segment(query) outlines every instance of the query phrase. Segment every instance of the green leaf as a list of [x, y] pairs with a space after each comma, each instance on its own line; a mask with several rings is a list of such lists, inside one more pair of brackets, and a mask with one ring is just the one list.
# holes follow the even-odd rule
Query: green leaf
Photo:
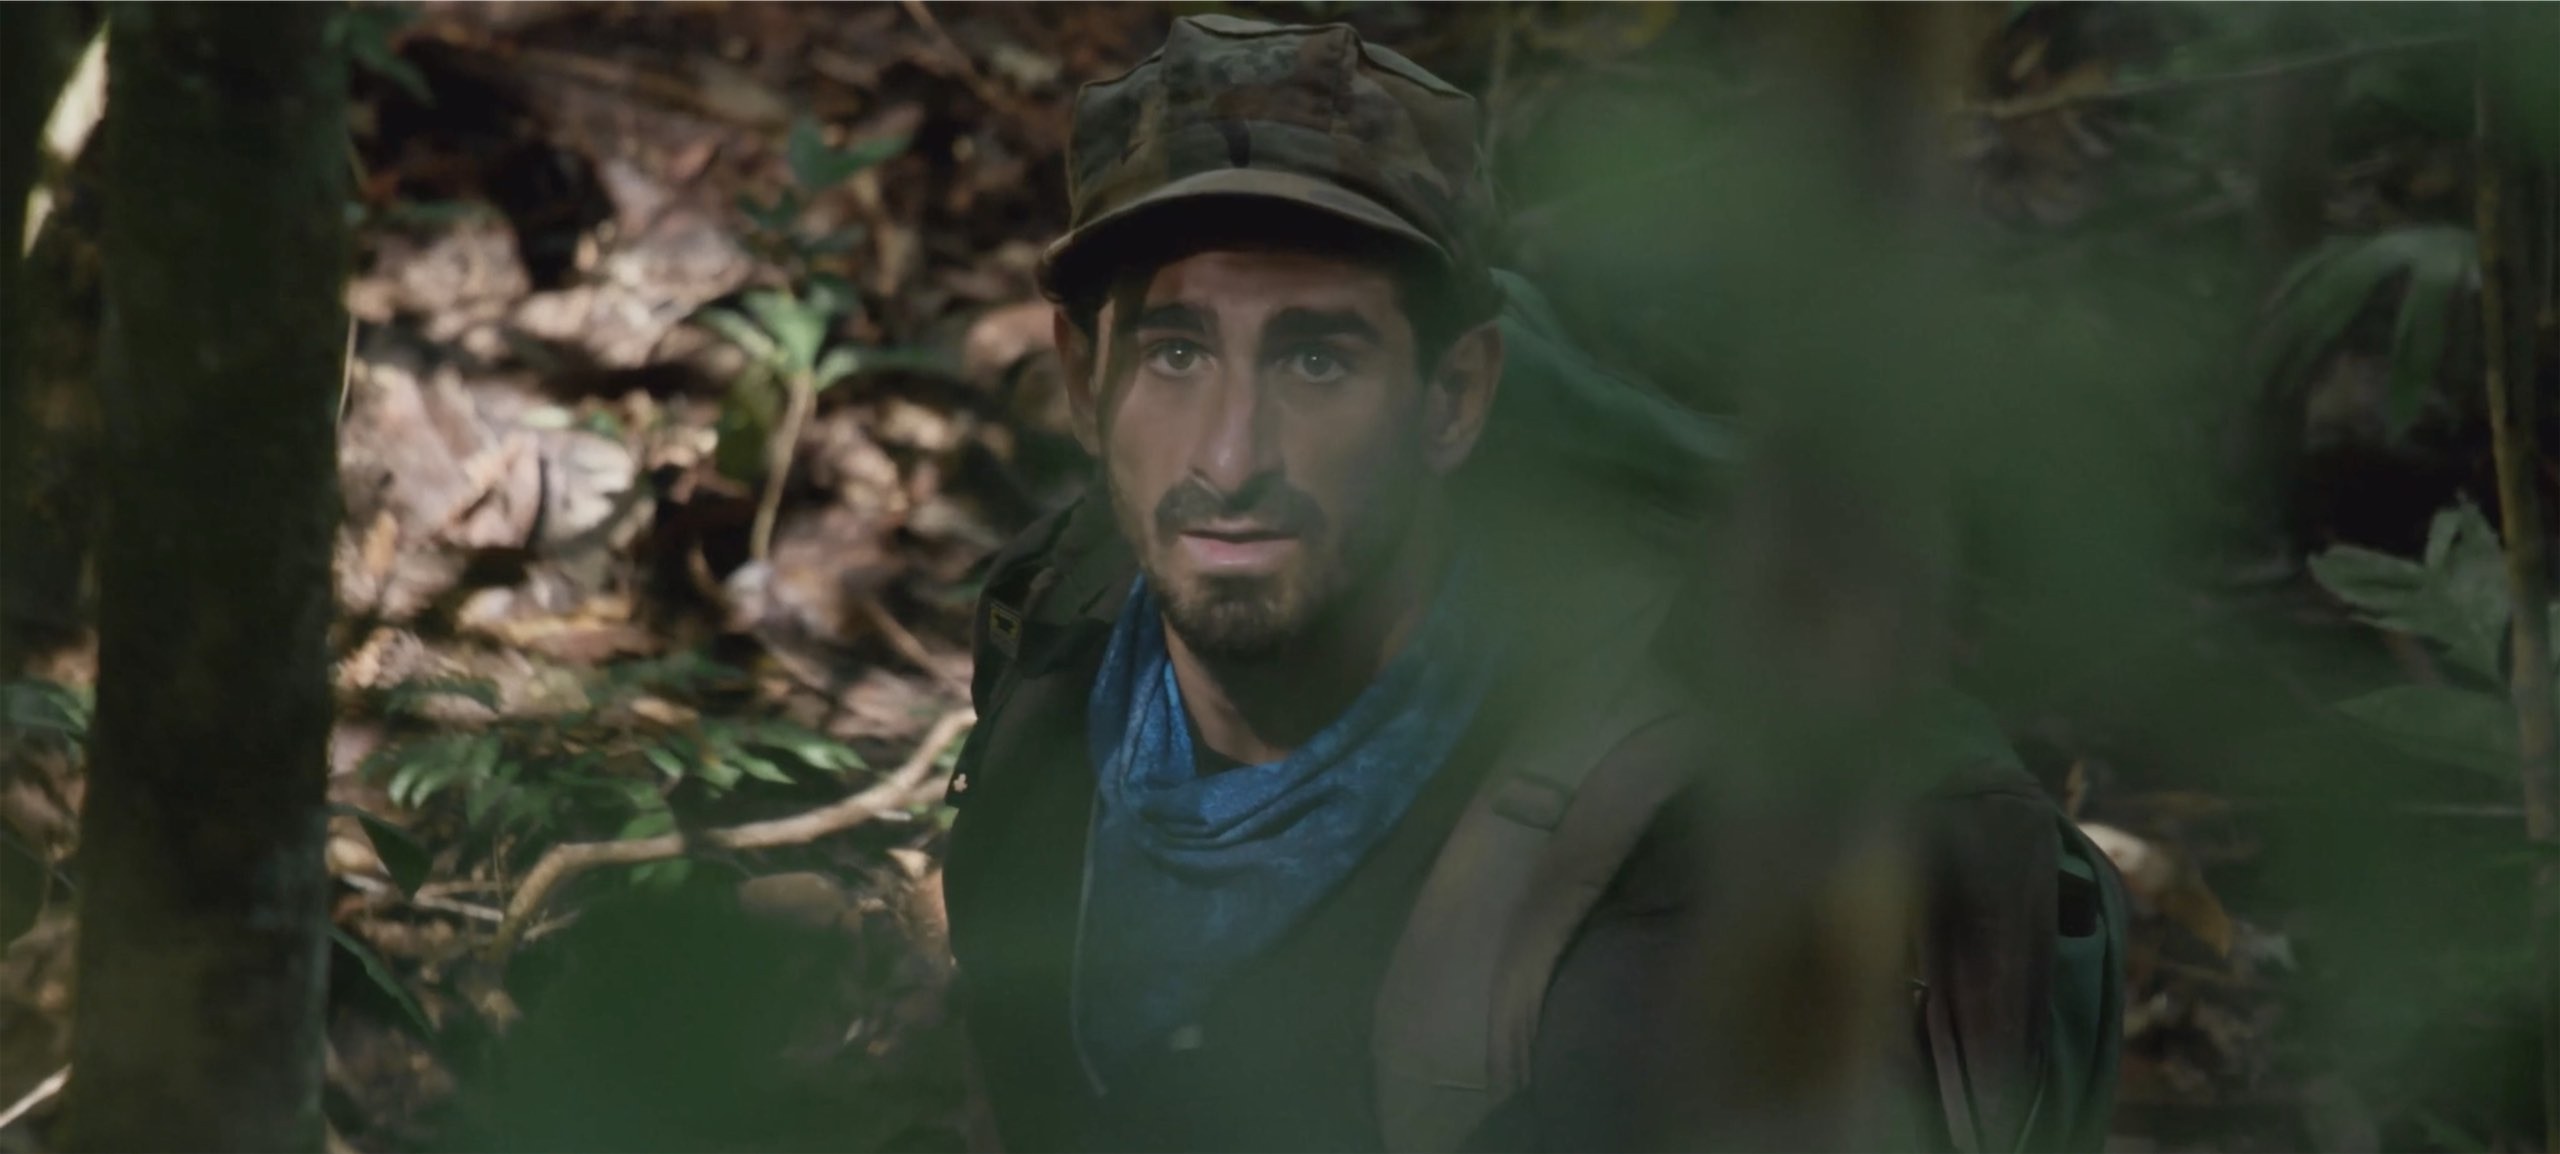
[[860, 371], [864, 366], [861, 354], [855, 349], [848, 347], [839, 347], [829, 351], [818, 363], [813, 375], [813, 387], [816, 391], [823, 392]]
[[652, 744], [642, 747], [642, 755], [650, 764], [668, 777], [670, 781], [680, 780], [687, 775], [687, 768], [683, 760], [670, 748], [664, 745]]
[[693, 867], [690, 861], [680, 858], [637, 865], [632, 871], [632, 880], [635, 885], [648, 888], [670, 889], [682, 885], [690, 876]]
[[807, 280], [805, 290], [811, 300], [833, 315], [843, 315], [855, 309], [860, 300], [859, 289], [847, 278], [838, 273], [813, 273]]
[[2428, 622], [2453, 659], [2494, 683], [2503, 683], [2505, 671], [2498, 657], [2512, 616], [2503, 550], [2497, 534], [2478, 507], [2466, 501], [2454, 509], [2439, 513], [2438, 521], [2451, 518], [2456, 524], [2442, 561], [2430, 567], [2431, 583], [2443, 606]]
[[845, 177], [896, 158], [907, 150], [911, 141], [902, 135], [854, 143], [835, 154]]
[[733, 789], [741, 778], [741, 769], [718, 756], [705, 756], [695, 769], [695, 778], [714, 790], [723, 792]]
[[853, 251], [860, 243], [861, 237], [850, 231], [839, 231], [800, 240], [799, 246], [805, 256], [831, 256]]
[[386, 714], [401, 716], [416, 716], [422, 706], [435, 698], [445, 696], [461, 697], [495, 711], [502, 701], [496, 682], [481, 678], [421, 678], [402, 682], [385, 690], [381, 706]]
[[789, 129], [785, 146], [785, 159], [794, 181], [801, 187], [814, 189], [830, 183], [824, 179], [829, 169], [832, 152], [824, 142], [821, 128], [813, 117], [803, 115], [796, 118]]
[[792, 784], [792, 778], [769, 760], [749, 753], [737, 752], [724, 757], [725, 762], [736, 766], [750, 777], [776, 784], [787, 785]]
[[460, 755], [461, 749], [460, 735], [444, 734], [386, 747], [367, 760], [368, 767], [379, 765], [389, 771], [387, 790], [389, 800], [395, 805], [414, 809], [423, 799], [420, 789]]
[[800, 215], [803, 205], [798, 195], [789, 188], [780, 192], [771, 205], [760, 204], [742, 194], [737, 201], [740, 212], [764, 232], [787, 234]]
[[2308, 567], [2319, 585], [2352, 607], [2374, 615], [2400, 612], [2425, 586], [2428, 570], [2425, 566], [2362, 547], [2337, 545], [2310, 558]]
[[2339, 703], [2338, 710], [2350, 718], [2375, 729], [2381, 737], [2415, 756], [2488, 774], [2505, 781], [2519, 773], [2514, 715], [2506, 698], [2494, 694], [2439, 685], [2414, 684], [2390, 687]]
[[460, 780], [470, 784], [476, 784], [488, 779], [496, 772], [505, 751], [501, 737], [496, 733], [485, 732], [473, 735], [463, 762]]
[[0, 685], [0, 723], [17, 730], [53, 732], [76, 738], [85, 736], [91, 721], [90, 707], [80, 694], [50, 681], [28, 680]]
[[830, 318], [827, 313], [787, 293], [765, 290], [748, 293], [744, 299], [745, 306], [767, 333], [771, 334], [780, 352], [780, 364], [793, 373], [806, 373], [812, 370], [825, 339]]
[[2402, 415], [2415, 413], [2416, 402], [2439, 362], [2459, 288], [2477, 281], [2477, 246], [2467, 228], [2441, 224], [2403, 227], [2365, 237], [2332, 239], [2296, 264], [2273, 294], [2257, 371], [2272, 385], [2290, 384], [2336, 348], [2341, 337], [2383, 285], [2397, 278], [2407, 277], [2394, 347], [2392, 409], [2396, 428]]
[[2412, 634], [2436, 645], [2459, 667], [2495, 685], [2505, 680], [2499, 657], [2509, 616], [2503, 557], [2496, 533], [2476, 507], [2467, 502], [2440, 512], [2431, 526], [2424, 565], [2351, 546], [2334, 547], [2310, 559], [2311, 572], [2321, 585], [2356, 609], [2360, 617], [2377, 626]]
[[815, 120], [805, 115], [796, 119], [788, 134], [785, 147], [786, 161], [795, 182], [801, 188], [815, 190], [834, 186], [863, 170], [895, 157], [904, 151], [908, 142], [903, 138], [890, 138], [858, 143], [842, 150], [829, 148], [824, 142], [821, 128]]
[[[2390, 430], [2397, 436], [2411, 426], [2442, 362], [2448, 332], [2467, 274], [2477, 262], [2472, 250], [2432, 243], [2409, 254], [2409, 276], [2395, 328], [2386, 413]], [[2467, 246], [2471, 234], [2454, 229]]]
[[547, 790], [527, 788], [508, 791], [500, 805], [496, 825], [500, 829], [521, 829], [536, 826], [552, 815], [557, 809], [557, 795]]
[[468, 824], [475, 827], [482, 825], [485, 817], [494, 804], [507, 799], [513, 791], [504, 786], [488, 784], [469, 790], [465, 796], [465, 817]]
[[432, 106], [434, 101], [422, 75], [412, 64], [398, 55], [392, 46], [397, 34], [417, 20], [414, 6], [401, 4], [362, 4], [349, 7], [346, 28], [348, 54], [355, 64], [395, 83], [420, 104]]
[[662, 806], [654, 810], [636, 815], [625, 824], [616, 836], [618, 840], [635, 840], [654, 837], [673, 832], [675, 828], [674, 816], [671, 811]]
[[373, 985], [390, 999], [420, 1039], [432, 1039], [435, 1034], [434, 1026], [421, 1007], [385, 961], [365, 943], [340, 928], [332, 927], [330, 933], [333, 946], [353, 959]]
[[642, 813], [667, 809], [666, 797], [657, 786], [645, 781], [622, 779], [611, 783], [633, 812]]
[[776, 749], [789, 754], [812, 769], [839, 775], [849, 770], [869, 768], [863, 759], [852, 749], [821, 734], [787, 722], [769, 721], [747, 726], [748, 740], [757, 745]]
[[712, 331], [733, 343], [757, 361], [773, 365], [782, 364], [784, 353], [774, 338], [744, 316], [723, 308], [704, 308], [693, 315], [693, 322]]
[[396, 886], [405, 894], [413, 895], [432, 872], [432, 855], [425, 845], [403, 828], [356, 806], [340, 804], [333, 807], [334, 811], [354, 817], [363, 827]]

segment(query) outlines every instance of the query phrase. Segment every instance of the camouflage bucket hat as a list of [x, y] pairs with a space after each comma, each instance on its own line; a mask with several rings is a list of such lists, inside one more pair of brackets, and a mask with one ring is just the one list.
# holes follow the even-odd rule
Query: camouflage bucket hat
[[1281, 202], [1366, 227], [1433, 255], [1467, 284], [1486, 279], [1484, 246], [1493, 193], [1483, 170], [1476, 100], [1389, 49], [1365, 44], [1349, 25], [1291, 26], [1207, 14], [1177, 20], [1163, 47], [1119, 78], [1087, 84], [1078, 93], [1068, 159], [1071, 228], [1042, 254], [1040, 284], [1054, 297], [1091, 274], [1121, 228], [1163, 206], [1204, 204], [1216, 200]]

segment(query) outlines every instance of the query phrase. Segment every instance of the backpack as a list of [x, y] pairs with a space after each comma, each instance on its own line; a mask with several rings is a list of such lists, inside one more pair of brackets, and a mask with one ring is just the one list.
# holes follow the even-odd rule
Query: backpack
[[[1387, 1150], [1458, 1150], [1494, 1110], [1526, 1086], [1546, 983], [1583, 920], [1680, 782], [1593, 774], [1622, 740], [1681, 711], [1680, 693], [1625, 644], [1541, 654], [1575, 666], [1525, 720], [1446, 839], [1392, 955], [1377, 1001], [1373, 1038], [1377, 1112]], [[1960, 700], [1948, 713], [1962, 754], [1915, 805], [1931, 835], [1921, 857], [1933, 872], [1927, 925], [2005, 928], [2007, 941], [1923, 932], [1909, 946], [1914, 1015], [1945, 1148], [1962, 1152], [2100, 1149], [2121, 1049], [2126, 897], [2110, 862], [2045, 797], [1988, 720]], [[1501, 271], [1506, 364], [1500, 401], [1461, 482], [1460, 518], [1503, 516], [1522, 504], [1607, 509], [1612, 523], [1590, 531], [1548, 564], [1570, 566], [1585, 592], [1575, 634], [1651, 642], [1683, 594], [1677, 575], [1653, 559], [1675, 557], [1683, 534], [1699, 532], [1719, 472], [1739, 456], [1738, 440], [1720, 423], [1595, 363], [1575, 347], [1534, 287]], [[1031, 609], [1051, 597], [1082, 604], [1093, 575], [1052, 557], [1084, 551], [1066, 539], [1110, 530], [1080, 499], [1029, 529], [992, 560], [978, 621], [973, 696], [992, 714]], [[2003, 800], [2042, 828], [2017, 830], [1999, 853], [1966, 824], [1988, 802]]]

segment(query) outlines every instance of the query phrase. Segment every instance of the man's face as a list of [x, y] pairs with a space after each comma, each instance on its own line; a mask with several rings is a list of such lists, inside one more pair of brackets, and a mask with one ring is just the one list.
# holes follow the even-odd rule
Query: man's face
[[1282, 648], [1392, 566], [1431, 476], [1456, 462], [1441, 450], [1453, 408], [1419, 371], [1415, 335], [1390, 274], [1340, 259], [1280, 251], [1212, 251], [1159, 268], [1142, 292], [1124, 293], [1105, 307], [1089, 407], [1118, 524], [1185, 644], [1206, 656], [1247, 660]]

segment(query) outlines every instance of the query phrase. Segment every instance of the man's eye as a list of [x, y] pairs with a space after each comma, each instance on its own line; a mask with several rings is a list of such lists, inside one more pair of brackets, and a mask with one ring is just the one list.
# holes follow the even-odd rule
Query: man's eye
[[1325, 383], [1337, 380], [1348, 373], [1350, 366], [1345, 358], [1330, 350], [1322, 348], [1308, 348], [1292, 351], [1283, 362], [1295, 375], [1310, 382]]
[[1187, 375], [1196, 369], [1205, 358], [1205, 351], [1190, 340], [1171, 339], [1157, 342], [1148, 346], [1144, 353], [1144, 361], [1150, 370], [1163, 375], [1177, 377]]

